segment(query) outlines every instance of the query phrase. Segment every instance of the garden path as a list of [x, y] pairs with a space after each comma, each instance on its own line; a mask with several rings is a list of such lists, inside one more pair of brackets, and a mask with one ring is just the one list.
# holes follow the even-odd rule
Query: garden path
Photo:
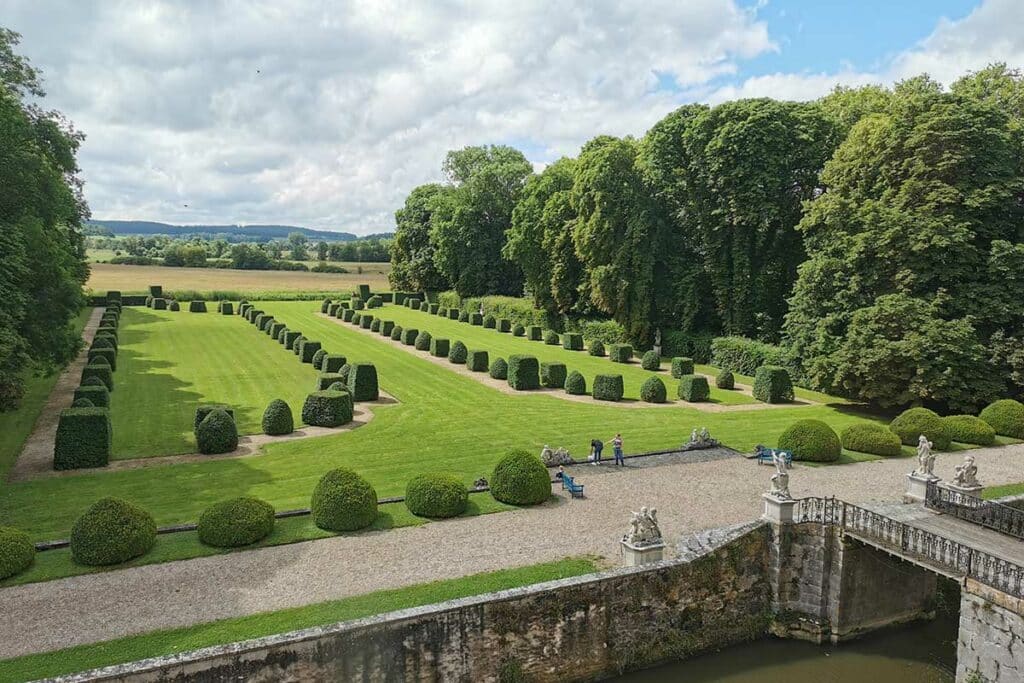
[[[759, 516], [770, 471], [744, 458], [646, 467], [575, 466], [578, 479], [586, 485], [587, 499], [571, 500], [560, 492], [555, 502], [539, 507], [429, 523], [422, 526], [366, 533], [107, 572], [0, 589], [0, 659], [141, 633], [309, 604], [391, 588], [585, 554], [600, 555], [617, 564], [619, 539], [627, 526], [631, 511], [645, 505], [657, 508], [662, 527], [672, 546], [683, 532], [741, 522]], [[795, 496], [834, 495], [851, 502], [899, 500], [913, 459], [899, 458], [828, 467], [795, 466], [790, 485]], [[1010, 446], [974, 450], [983, 483], [993, 485], [1020, 481], [1024, 457], [1024, 443]], [[937, 474], [948, 480], [961, 459], [957, 454], [941, 454], [936, 465]]]

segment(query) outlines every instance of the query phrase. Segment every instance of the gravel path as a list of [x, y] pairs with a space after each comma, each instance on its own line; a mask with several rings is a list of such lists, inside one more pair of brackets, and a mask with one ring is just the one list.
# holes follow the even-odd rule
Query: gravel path
[[[571, 500], [561, 491], [556, 502], [537, 508], [430, 523], [425, 525], [287, 545], [0, 589], [0, 658], [45, 651], [133, 634], [320, 602], [382, 589], [559, 559], [571, 555], [596, 554], [618, 563], [618, 539], [626, 529], [631, 510], [643, 505], [656, 507], [671, 548], [683, 532], [742, 522], [759, 516], [771, 469], [740, 457], [702, 462], [622, 469], [577, 467], [579, 480], [586, 485], [587, 499]], [[795, 496], [834, 495], [850, 502], [897, 500], [903, 495], [905, 475], [915, 465], [912, 458], [828, 467], [794, 467], [790, 486]], [[1023, 445], [974, 450], [983, 483], [991, 485], [1021, 481], [1024, 468]], [[936, 473], [948, 480], [961, 457], [947, 453], [938, 458]]]

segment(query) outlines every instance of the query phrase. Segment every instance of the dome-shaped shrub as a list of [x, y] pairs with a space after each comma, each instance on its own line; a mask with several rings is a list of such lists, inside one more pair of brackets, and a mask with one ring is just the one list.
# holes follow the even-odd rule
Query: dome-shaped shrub
[[894, 419], [890, 424], [889, 429], [898, 436], [904, 445], [917, 446], [920, 435], [924, 434], [937, 450], [948, 450], [951, 442], [942, 419], [934, 412], [926, 408], [919, 407], [906, 410]]
[[459, 478], [451, 474], [421, 474], [411, 479], [407, 485], [405, 495], [406, 507], [416, 516], [436, 518], [446, 518], [458, 516], [464, 512], [468, 504], [468, 489]]
[[342, 379], [340, 380], [345, 386], [345, 390], [347, 390], [348, 379], [351, 372], [351, 364], [345, 363], [339, 368], [338, 373]]
[[91, 345], [92, 349], [109, 348], [113, 350], [114, 346], [109, 337], [95, 339]]
[[735, 381], [734, 374], [728, 370], [720, 370], [715, 379], [716, 386], [718, 389], [731, 390], [735, 388]]
[[796, 422], [786, 429], [780, 437], [778, 442], [779, 448], [793, 452], [794, 459], [821, 462], [830, 462], [838, 459], [842, 448], [839, 437], [831, 427], [822, 421], [813, 419], [804, 419]]
[[274, 527], [274, 508], [269, 503], [253, 497], [241, 497], [219, 502], [206, 509], [200, 516], [197, 526], [199, 541], [209, 546], [230, 548], [243, 546], [258, 542], [270, 534]]
[[176, 312], [180, 311], [180, 303], [176, 300], [171, 300], [168, 305], [168, 310], [173, 311], [171, 312]]
[[316, 350], [313, 354], [311, 361], [312, 364], [315, 369], [320, 369], [323, 361], [328, 354], [326, 350], [322, 348]]
[[641, 367], [646, 370], [651, 371], [656, 371], [660, 370], [661, 359], [660, 354], [652, 350], [644, 353], [641, 360]]
[[971, 415], [954, 415], [941, 418], [952, 441], [983, 446], [989, 446], [994, 443], [996, 434], [994, 428], [978, 417]]
[[590, 356], [600, 357], [604, 357], [606, 353], [605, 347], [602, 341], [595, 339], [588, 343], [587, 349]]
[[89, 386], [93, 386], [102, 387], [106, 390], [106, 386], [102, 379], [94, 376], [89, 376], [82, 379], [80, 386], [84, 387]]
[[91, 566], [102, 566], [122, 563], [142, 555], [149, 551], [156, 541], [156, 525], [151, 515], [141, 508], [124, 500], [107, 497], [99, 500], [87, 509], [74, 524], [70, 538], [70, 548], [73, 559], [80, 564]]
[[1004, 399], [993, 402], [981, 412], [980, 418], [987, 423], [1000, 435], [1018, 439], [1024, 439], [1024, 404], [1018, 401], [1010, 399]]
[[658, 377], [650, 377], [641, 385], [640, 396], [642, 401], [650, 403], [665, 403], [667, 396], [667, 390], [663, 381]]
[[428, 331], [424, 330], [419, 332], [415, 338], [414, 345], [415, 349], [421, 351], [429, 351], [432, 337]]
[[560, 345], [561, 341], [560, 337], [556, 331], [550, 330], [546, 330], [544, 333], [543, 340], [545, 344], [550, 345]]
[[843, 430], [841, 434], [842, 447], [848, 450], [853, 451], [889, 457], [901, 455], [902, 449], [900, 438], [885, 426], [875, 423], [862, 422], [850, 425]]
[[449, 362], [456, 364], [465, 364], [468, 354], [468, 350], [464, 343], [460, 341], [456, 341], [451, 345], [448, 357]]
[[574, 395], [585, 395], [587, 392], [585, 377], [578, 371], [575, 370], [570, 372], [566, 378], [564, 387], [567, 394]]
[[516, 324], [512, 329], [512, 334], [517, 337], [525, 336], [526, 330], [524, 326], [520, 324]]
[[499, 379], [503, 380], [507, 379], [508, 365], [504, 358], [499, 357], [490, 363], [489, 372], [490, 376], [495, 379]]
[[499, 501], [513, 505], [532, 505], [546, 502], [551, 494], [551, 484], [548, 471], [539, 458], [523, 450], [513, 450], [496, 465], [490, 480], [490, 489], [493, 497]]
[[345, 384], [340, 381], [336, 381], [326, 388], [331, 391], [342, 392], [348, 392], [348, 388], [346, 384]]
[[0, 580], [13, 576], [25, 570], [32, 564], [36, 550], [28, 534], [15, 528], [0, 526]]
[[401, 340], [403, 332], [403, 328], [399, 325], [395, 325], [392, 329], [389, 339], [397, 341]]
[[284, 401], [280, 399], [273, 399], [267, 407], [263, 415], [262, 422], [262, 429], [265, 434], [270, 435], [283, 435], [292, 433], [294, 430], [294, 421], [292, 412], [288, 404]]
[[95, 405], [92, 401], [87, 398], [79, 398], [74, 400], [71, 404], [71, 408], [76, 408], [95, 407]]
[[218, 408], [209, 413], [202, 421], [196, 430], [196, 439], [199, 452], [203, 454], [214, 454], [227, 453], [235, 450], [238, 445], [238, 435], [237, 428], [233, 419], [225, 410]]
[[312, 494], [311, 507], [314, 523], [320, 528], [331, 531], [352, 531], [364, 528], [372, 523], [377, 515], [377, 495], [373, 487], [363, 478], [351, 470], [344, 468], [337, 468], [326, 473], [319, 481]]

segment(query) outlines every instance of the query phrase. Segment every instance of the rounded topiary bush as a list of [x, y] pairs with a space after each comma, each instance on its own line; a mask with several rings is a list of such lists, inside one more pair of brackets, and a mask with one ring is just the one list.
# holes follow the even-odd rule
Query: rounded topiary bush
[[451, 474], [421, 474], [411, 479], [407, 485], [405, 495], [406, 507], [416, 516], [436, 518], [446, 518], [458, 516], [464, 512], [468, 504], [468, 489], [459, 478]]
[[403, 333], [403, 329], [400, 325], [395, 325], [392, 329], [390, 336], [390, 340], [400, 341]]
[[499, 357], [490, 363], [489, 372], [491, 378], [503, 380], [507, 379], [508, 365], [504, 358]]
[[539, 458], [523, 450], [513, 450], [496, 465], [490, 480], [490, 490], [493, 497], [499, 501], [513, 505], [532, 505], [545, 502], [551, 496], [551, 483], [548, 471]]
[[468, 350], [464, 343], [460, 341], [456, 341], [451, 345], [448, 357], [449, 362], [457, 364], [465, 364], [468, 356]]
[[725, 370], [721, 370], [716, 376], [715, 382], [718, 389], [731, 390], [735, 388], [735, 380], [734, 375], [731, 371]]
[[199, 539], [203, 544], [215, 547], [239, 547], [258, 542], [268, 536], [274, 529], [274, 508], [269, 503], [253, 497], [241, 497], [214, 504], [203, 512], [198, 520], [197, 529]]
[[922, 433], [939, 450], [949, 450], [951, 441], [941, 417], [929, 409], [918, 407], [906, 410], [894, 419], [889, 425], [889, 429], [898, 436], [904, 445], [916, 446]]
[[512, 329], [512, 334], [517, 337], [525, 336], [526, 330], [524, 326], [520, 324], [516, 324]]
[[431, 344], [431, 335], [428, 331], [424, 330], [419, 332], [415, 338], [414, 345], [415, 349], [421, 351], [429, 351]]
[[320, 369], [324, 359], [328, 354], [326, 350], [321, 348], [314, 352], [311, 361], [312, 364], [315, 369]]
[[667, 398], [667, 390], [663, 381], [658, 377], [650, 377], [641, 385], [640, 396], [642, 401], [650, 403], [664, 403]]
[[588, 345], [588, 351], [589, 355], [597, 357], [604, 357], [606, 353], [605, 347], [602, 341], [596, 339], [590, 341]]
[[792, 452], [794, 459], [819, 462], [829, 462], [837, 460], [841, 453], [842, 447], [839, 437], [829, 425], [819, 420], [811, 419], [804, 419], [796, 422], [786, 429], [780, 437], [778, 442], [779, 448]]
[[227, 453], [235, 450], [238, 445], [238, 434], [236, 425], [233, 419], [225, 410], [218, 408], [209, 413], [198, 426], [195, 433], [198, 450], [203, 454], [214, 454]]
[[660, 370], [661, 359], [660, 354], [652, 350], [644, 353], [641, 360], [641, 367], [646, 370], [651, 371], [656, 371]]
[[274, 399], [267, 407], [263, 415], [262, 422], [262, 429], [265, 434], [270, 435], [283, 435], [292, 433], [294, 430], [294, 421], [292, 412], [289, 406], [284, 400], [278, 399]]
[[900, 438], [886, 427], [876, 423], [855, 423], [845, 428], [841, 434], [841, 445], [847, 450], [889, 457], [901, 455], [902, 449]]
[[952, 441], [983, 446], [991, 446], [995, 441], [996, 433], [993, 427], [978, 417], [971, 415], [954, 415], [941, 418]]
[[25, 570], [32, 564], [36, 550], [28, 534], [15, 528], [0, 526], [0, 580], [13, 576]]
[[101, 499], [88, 508], [76, 521], [71, 531], [70, 548], [73, 559], [80, 564], [91, 566], [102, 566], [122, 563], [142, 555], [149, 551], [156, 541], [156, 525], [151, 515], [141, 508], [124, 500], [109, 497]]
[[564, 387], [566, 392], [571, 395], [585, 395], [587, 392], [585, 377], [578, 371], [575, 370], [570, 372], [566, 378]]
[[545, 344], [550, 345], [560, 345], [561, 341], [560, 337], [556, 331], [550, 330], [546, 330], [544, 333], [543, 340]]
[[338, 468], [325, 473], [313, 491], [311, 502], [311, 509], [314, 522], [319, 528], [331, 531], [352, 531], [368, 527], [377, 517], [377, 495], [373, 487], [361, 476], [346, 468]]
[[981, 412], [980, 418], [990, 425], [998, 435], [1019, 439], [1024, 439], [1024, 404], [1018, 401], [1010, 399], [1004, 399], [993, 402]]

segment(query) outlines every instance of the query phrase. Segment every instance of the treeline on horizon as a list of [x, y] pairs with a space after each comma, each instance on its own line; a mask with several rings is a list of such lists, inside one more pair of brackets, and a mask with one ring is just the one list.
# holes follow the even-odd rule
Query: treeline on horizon
[[692, 338], [731, 336], [776, 345], [806, 386], [887, 407], [914, 403], [970, 411], [996, 398], [1024, 391], [1024, 79], [1019, 71], [997, 64], [957, 80], [947, 90], [925, 75], [884, 87], [840, 88], [814, 102], [785, 102], [764, 98], [682, 106], [654, 125], [641, 139], [598, 136], [584, 144], [577, 157], [559, 159], [537, 174], [520, 151], [502, 145], [450, 151], [443, 164], [446, 182], [415, 187], [396, 214], [396, 233], [391, 245], [392, 285], [399, 290], [455, 290], [460, 296], [527, 295], [547, 314], [572, 318], [610, 316], [634, 343], [649, 348], [657, 332]]

